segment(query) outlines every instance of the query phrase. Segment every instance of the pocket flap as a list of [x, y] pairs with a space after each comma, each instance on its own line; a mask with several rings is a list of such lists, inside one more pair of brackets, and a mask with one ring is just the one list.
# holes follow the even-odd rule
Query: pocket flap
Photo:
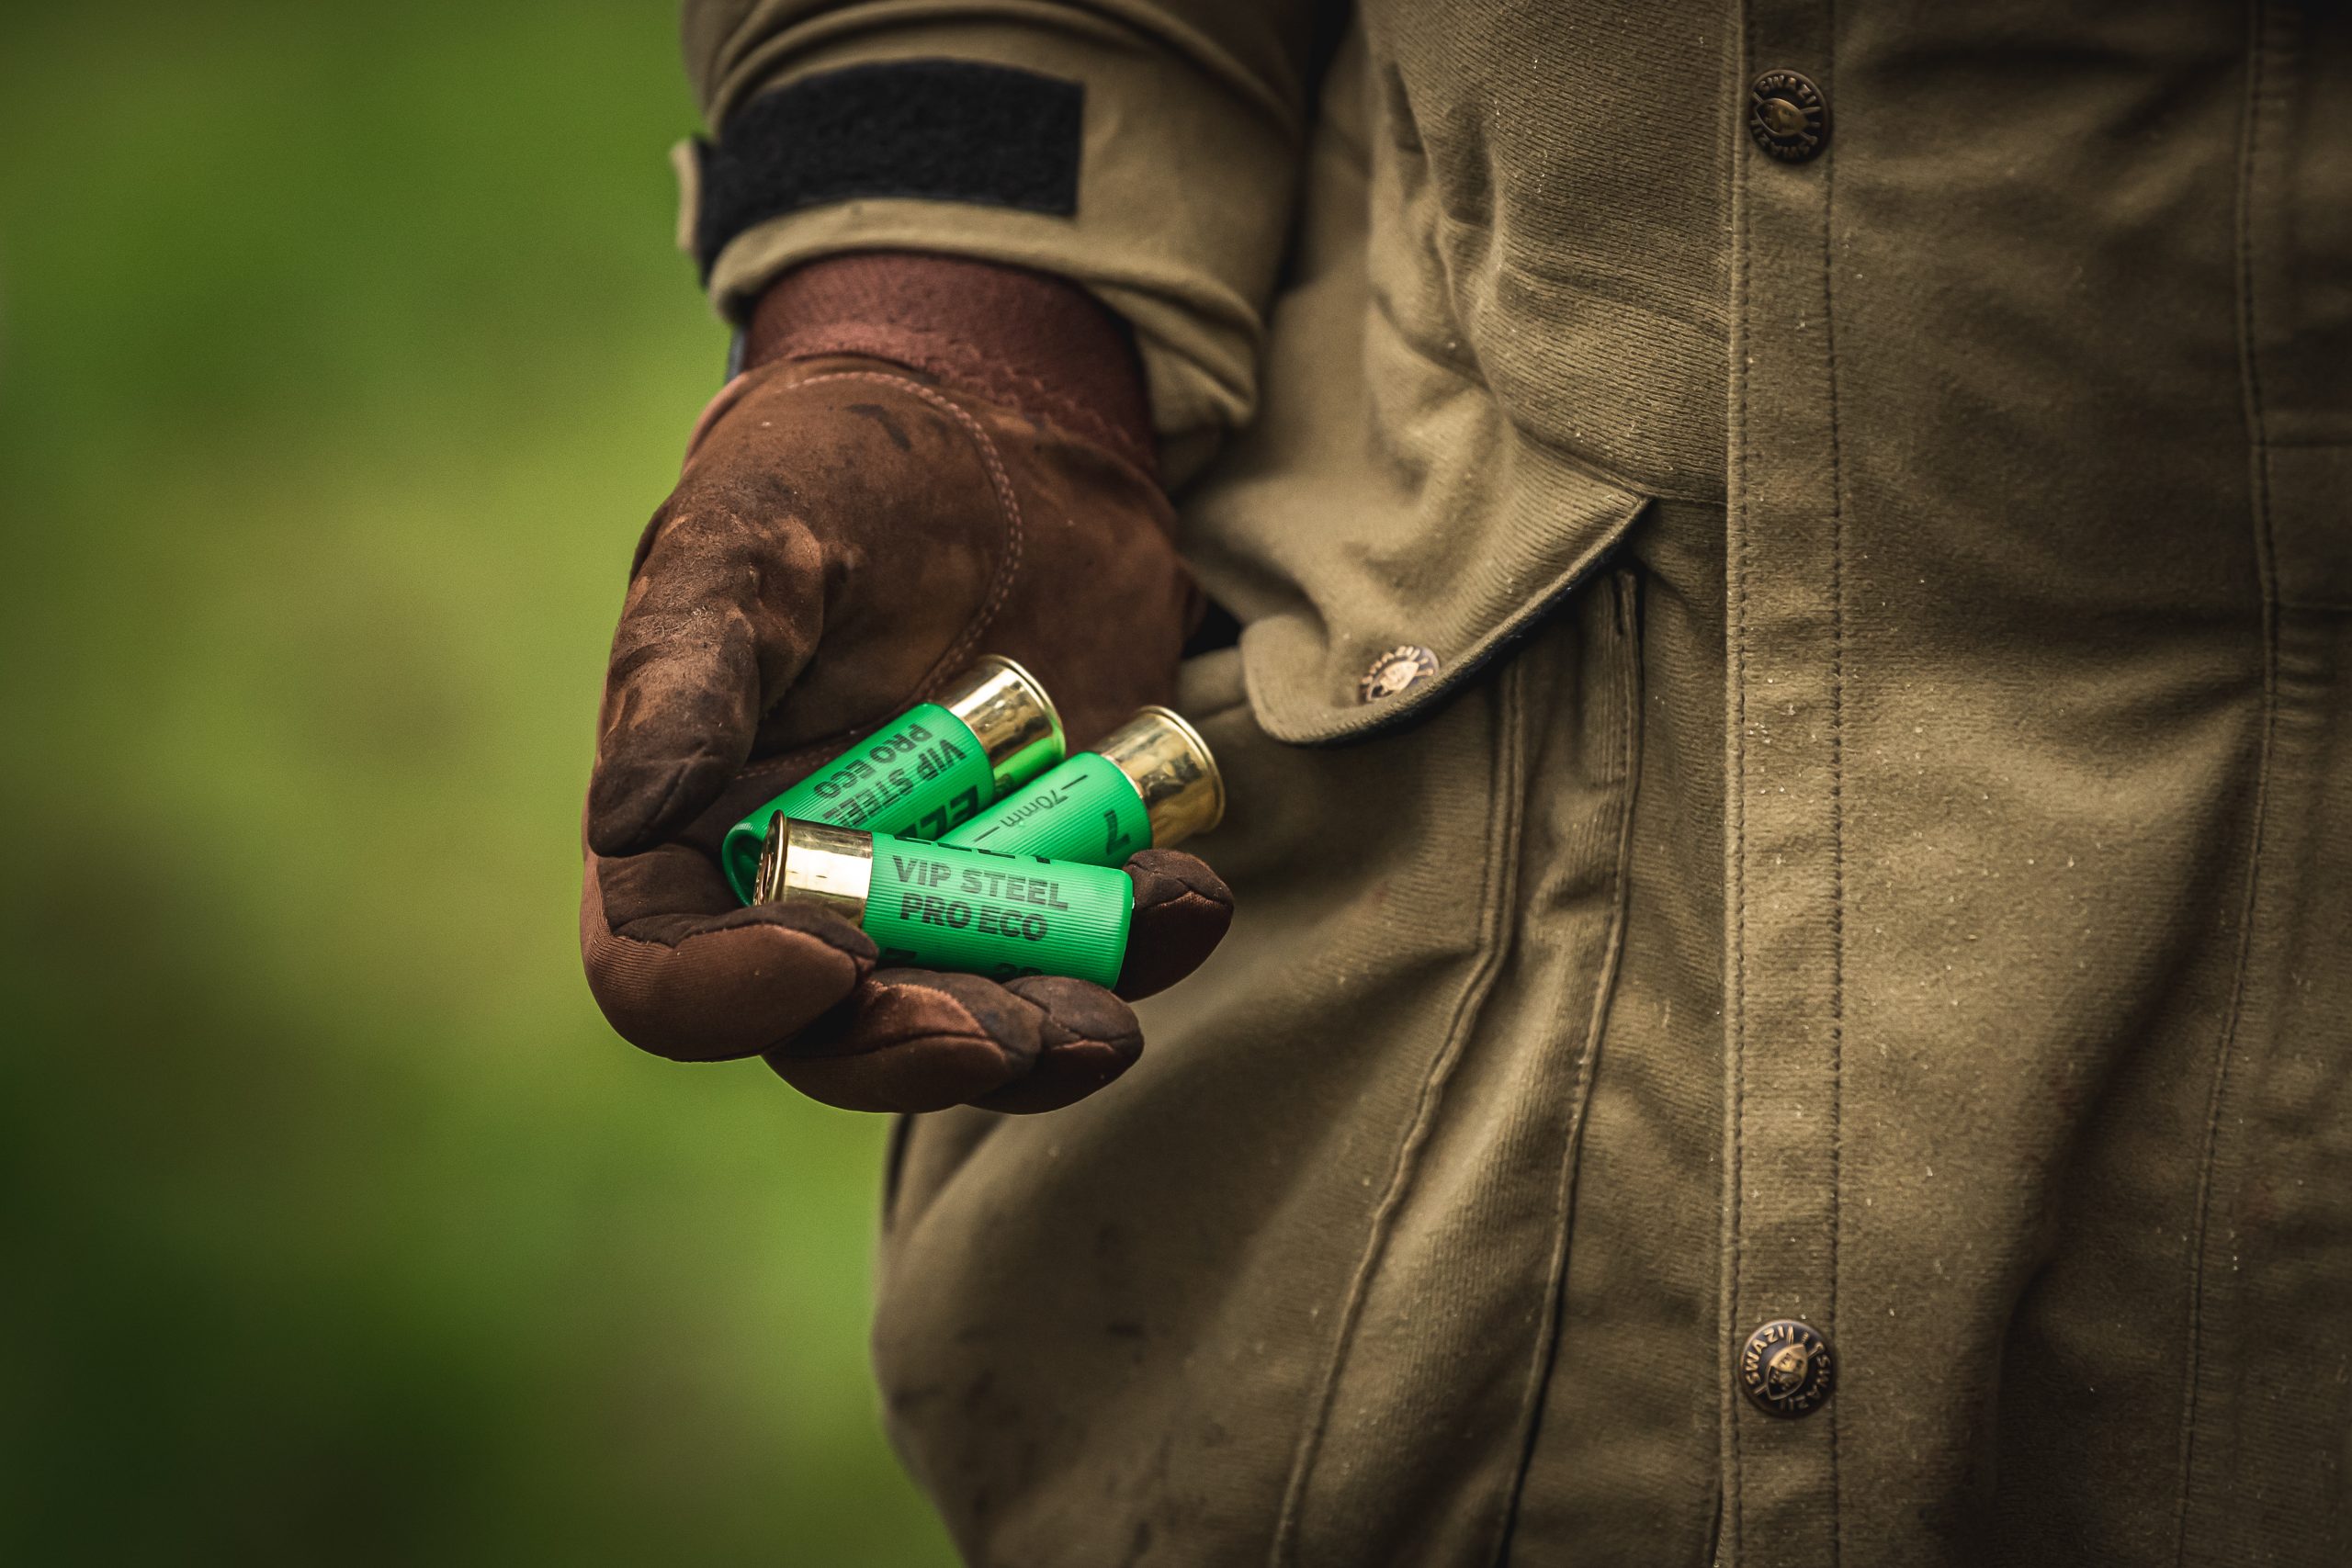
[[1263, 728], [1279, 739], [1296, 743], [1344, 743], [1408, 724], [1452, 693], [1567, 597], [1616, 544], [1646, 503], [1645, 498], [1589, 482], [1577, 493], [1548, 492], [1540, 520], [1500, 507], [1482, 528], [1431, 526], [1432, 537], [1415, 561], [1391, 557], [1406, 572], [1370, 569], [1344, 548], [1306, 565], [1293, 583], [1294, 602], [1251, 620], [1240, 641], [1249, 695]]
[[[1623, 536], [1649, 498], [1591, 471], [1519, 430], [1486, 387], [1420, 357], [1372, 312], [1324, 324], [1283, 316], [1322, 305], [1307, 288], [1288, 298], [1275, 320], [1264, 414], [1184, 502], [1185, 553], [1209, 592], [1246, 624], [1240, 643], [1250, 699], [1266, 732], [1290, 743], [1344, 743], [1406, 724], [1441, 701], [1569, 594]], [[1336, 347], [1350, 360], [1343, 375], [1285, 374], [1285, 350], [1331, 359]]]

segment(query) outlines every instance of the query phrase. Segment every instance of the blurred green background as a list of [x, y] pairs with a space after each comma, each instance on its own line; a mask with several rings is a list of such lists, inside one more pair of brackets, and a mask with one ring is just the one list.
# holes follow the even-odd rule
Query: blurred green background
[[0, 617], [0, 1562], [927, 1564], [950, 1554], [880, 1438], [863, 1349], [881, 1124], [800, 1101], [757, 1064], [688, 1069], [639, 1055], [603, 1025], [578, 976], [575, 830], [603, 652], [637, 530], [668, 485], [687, 424], [718, 381], [725, 344], [676, 252], [666, 148], [695, 124], [664, 3], [306, 4], [0, 6], [0, 487], [7, 606]]

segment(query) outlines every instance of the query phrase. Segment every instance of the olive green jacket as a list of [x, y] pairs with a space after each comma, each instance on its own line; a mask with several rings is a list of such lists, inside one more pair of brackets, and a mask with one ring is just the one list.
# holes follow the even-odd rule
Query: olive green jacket
[[[2352, 11], [2316, 4], [1553, 6], [1371, 0], [1348, 18], [1272, 0], [890, 0], [854, 6], [689, 0], [686, 52], [714, 127], [766, 90], [878, 61], [988, 61], [1083, 88], [1074, 201], [822, 192], [725, 238], [709, 283], [729, 310], [792, 263], [842, 248], [908, 246], [1023, 264], [1080, 279], [1136, 325], [1195, 570], [1247, 630], [1186, 670], [1186, 700], [1225, 760], [1233, 811], [1201, 849], [1236, 885], [1240, 922], [1212, 964], [1147, 1010], [1146, 1058], [1112, 1090], [1050, 1117], [921, 1117], [895, 1157], [876, 1348], [893, 1438], [973, 1561], [996, 1563], [2346, 1563], [2352, 1546]], [[1782, 1319], [1807, 1325], [1803, 1350], [1749, 1336]]]

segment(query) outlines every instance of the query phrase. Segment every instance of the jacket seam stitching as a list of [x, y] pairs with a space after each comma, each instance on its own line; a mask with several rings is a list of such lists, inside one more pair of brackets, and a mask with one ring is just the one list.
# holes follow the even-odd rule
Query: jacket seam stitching
[[1521, 1402], [1519, 1420], [1525, 1432], [1521, 1454], [1504, 1502], [1502, 1527], [1492, 1561], [1499, 1568], [1508, 1562], [1518, 1511], [1533, 1459], [1544, 1392], [1555, 1369], [1573, 1247], [1572, 1228], [1582, 1144], [1592, 1088], [1615, 995], [1624, 940], [1634, 837], [1634, 807], [1639, 786], [1639, 736], [1642, 695], [1638, 624], [1634, 573], [1621, 570], [1611, 576], [1610, 607], [1622, 668], [1617, 681], [1620, 712], [1617, 727], [1616, 768], [1620, 795], [1615, 849], [1609, 889], [1610, 921], [1596, 977], [1586, 1037], [1571, 1094], [1571, 1116], [1554, 1203], [1555, 1241], [1550, 1264], [1546, 1320], [1550, 1330], [1540, 1342]]
[[[1724, 1497], [1720, 1508], [1719, 1562], [1736, 1568], [1744, 1547], [1745, 1495], [1740, 1481], [1741, 1450], [1732, 1342], [1736, 1331], [1742, 1263], [1739, 1195], [1745, 1108], [1745, 1031], [1746, 928], [1745, 828], [1748, 581], [1752, 562], [1748, 470], [1752, 442], [1747, 415], [1748, 376], [1746, 363], [1752, 267], [1747, 197], [1749, 165], [1736, 117], [1731, 123], [1734, 245], [1737, 253], [1730, 357], [1734, 484], [1725, 507], [1727, 525], [1736, 534], [1737, 548], [1727, 557], [1727, 575], [1734, 579], [1727, 630], [1731, 645], [1726, 752], [1728, 888], [1726, 892], [1727, 959], [1724, 992], [1727, 1124], [1723, 1199], [1724, 1282], [1716, 1330]], [[1732, 91], [1746, 80], [1754, 49], [1752, 15], [1743, 6]]]
[[[1846, 630], [1844, 617], [1844, 565], [1846, 525], [1842, 490], [1842, 456], [1835, 319], [1835, 173], [1838, 158], [1833, 151], [1823, 162], [1823, 322], [1829, 442], [1831, 526], [1831, 684], [1829, 725], [1831, 863], [1831, 979], [1828, 1029], [1830, 1062], [1828, 1291], [1826, 1332], [1834, 1346], [1839, 1328], [1841, 1242], [1844, 1215], [1842, 1204], [1846, 928], [1845, 827], [1843, 705], [1846, 676]], [[1831, 1505], [1830, 1562], [1842, 1562], [1847, 1515], [1842, 1504], [1842, 1414], [1834, 1397], [1828, 1401]], [[1833, 40], [1838, 30], [1835, 0], [1826, 6], [1825, 33]], [[1834, 92], [1834, 57], [1827, 64]]]
[[1427, 1072], [1413, 1120], [1397, 1149], [1394, 1166], [1341, 1306], [1329, 1355], [1314, 1396], [1314, 1407], [1296, 1450], [1270, 1546], [1269, 1562], [1276, 1568], [1296, 1561], [1298, 1524], [1364, 1303], [1395, 1219], [1419, 1172], [1419, 1156], [1432, 1133], [1437, 1107], [1508, 949], [1505, 913], [1514, 878], [1524, 756], [1523, 670], [1513, 664], [1497, 685], [1498, 720], [1491, 750], [1497, 761], [1487, 795], [1493, 820], [1488, 831], [1487, 873], [1482, 883], [1481, 959], [1464, 986], [1447, 1026], [1444, 1042]]
[[2237, 310], [2245, 409], [2250, 446], [2250, 506], [2261, 604], [2262, 705], [2251, 829], [2229, 1002], [2217, 1045], [2203, 1130], [2190, 1242], [2187, 1250], [2188, 1296], [2187, 1349], [2184, 1361], [2176, 1514], [2176, 1563], [2188, 1560], [2190, 1505], [2205, 1337], [2207, 1253], [2214, 1194], [2214, 1179], [2230, 1065], [2243, 1016], [2259, 893], [2278, 705], [2278, 598], [2270, 506], [2258, 344], [2256, 336], [2253, 212], [2259, 160], [2262, 106], [2270, 43], [2267, 0], [2252, 0], [2248, 6], [2249, 47], [2236, 212]]

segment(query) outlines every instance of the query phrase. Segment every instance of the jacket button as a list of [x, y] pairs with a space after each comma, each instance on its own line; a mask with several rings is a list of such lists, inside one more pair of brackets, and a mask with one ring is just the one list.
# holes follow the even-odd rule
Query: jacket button
[[1762, 1325], [1748, 1337], [1739, 1357], [1737, 1372], [1744, 1393], [1762, 1411], [1776, 1417], [1793, 1418], [1807, 1416], [1828, 1399], [1835, 1383], [1835, 1360], [1827, 1340], [1808, 1325], [1793, 1320], [1775, 1320]]
[[1806, 76], [1791, 71], [1774, 70], [1760, 73], [1751, 85], [1747, 123], [1751, 136], [1767, 154], [1783, 162], [1804, 162], [1816, 155], [1828, 139], [1827, 103], [1817, 86]]
[[1415, 645], [1401, 645], [1380, 655], [1359, 680], [1359, 701], [1368, 704], [1396, 695], [1435, 674], [1441, 667], [1435, 655], [1428, 649]]

